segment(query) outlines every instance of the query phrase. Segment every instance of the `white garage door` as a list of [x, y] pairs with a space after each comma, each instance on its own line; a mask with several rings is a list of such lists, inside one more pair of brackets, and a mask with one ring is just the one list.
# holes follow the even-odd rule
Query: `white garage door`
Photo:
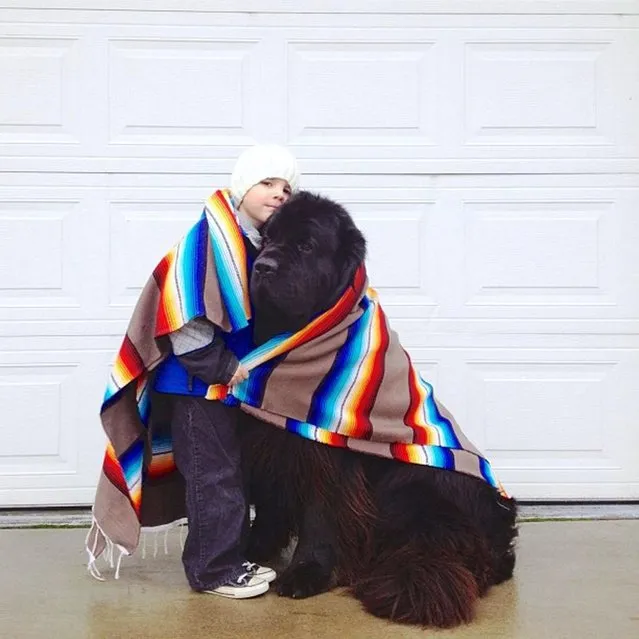
[[256, 140], [289, 144], [301, 160], [306, 186], [335, 196], [352, 210], [370, 240], [370, 270], [394, 325], [419, 366], [475, 442], [488, 454], [509, 491], [522, 498], [639, 498], [639, 172], [639, 4], [629, 0], [518, 0], [498, 1], [427, 0], [187, 1], [171, 0], [0, 2], [0, 506], [91, 503], [104, 443], [97, 415], [108, 369], [141, 286], [153, 264], [197, 217], [206, 194], [224, 182], [239, 151]]

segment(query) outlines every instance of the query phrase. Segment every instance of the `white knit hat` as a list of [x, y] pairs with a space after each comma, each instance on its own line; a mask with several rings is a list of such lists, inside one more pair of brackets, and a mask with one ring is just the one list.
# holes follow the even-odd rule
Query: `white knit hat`
[[231, 178], [231, 193], [239, 204], [243, 199], [248, 190], [263, 180], [269, 178], [278, 178], [286, 180], [289, 184], [293, 192], [297, 190], [299, 183], [300, 175], [296, 159], [287, 148], [275, 145], [256, 145], [244, 151], [237, 160]]

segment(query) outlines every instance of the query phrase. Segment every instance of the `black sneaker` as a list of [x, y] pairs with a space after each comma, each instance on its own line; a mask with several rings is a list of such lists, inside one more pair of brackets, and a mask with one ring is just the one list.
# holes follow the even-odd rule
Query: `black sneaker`
[[209, 594], [214, 594], [229, 598], [240, 599], [256, 597], [265, 593], [269, 590], [269, 583], [262, 579], [257, 577], [247, 571], [241, 575], [236, 579], [228, 582], [212, 590], [202, 591]]
[[252, 562], [246, 561], [242, 565], [246, 572], [252, 575], [269, 583], [273, 581], [277, 578], [277, 573], [272, 569], [268, 567], [262, 566]]

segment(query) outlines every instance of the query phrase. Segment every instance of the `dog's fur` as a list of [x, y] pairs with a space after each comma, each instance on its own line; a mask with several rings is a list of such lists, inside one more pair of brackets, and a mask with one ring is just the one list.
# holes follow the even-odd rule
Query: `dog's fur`
[[[384, 459], [316, 443], [248, 418], [242, 432], [244, 463], [251, 475], [250, 497], [257, 511], [247, 553], [249, 559], [260, 562], [271, 560], [297, 536], [298, 540], [293, 559], [276, 584], [278, 594], [298, 598], [314, 595], [336, 585], [346, 585], [371, 614], [404, 623], [448, 627], [472, 620], [475, 601], [493, 585], [510, 578], [513, 574], [516, 505], [483, 481], [461, 473]], [[333, 201], [303, 191], [277, 210], [263, 229], [264, 246], [255, 263], [251, 281], [251, 296], [256, 309], [255, 336], [259, 343], [280, 332], [300, 330], [314, 316], [332, 306], [352, 280], [356, 268], [366, 256], [365, 240], [346, 211]]]

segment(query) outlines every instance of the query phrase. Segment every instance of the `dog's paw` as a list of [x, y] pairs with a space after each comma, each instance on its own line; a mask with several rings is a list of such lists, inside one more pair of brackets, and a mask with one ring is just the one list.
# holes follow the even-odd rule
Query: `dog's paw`
[[310, 597], [327, 591], [330, 586], [331, 576], [330, 571], [317, 562], [313, 561], [300, 562], [291, 566], [280, 576], [275, 585], [276, 592], [280, 595], [296, 599], [300, 599]]

